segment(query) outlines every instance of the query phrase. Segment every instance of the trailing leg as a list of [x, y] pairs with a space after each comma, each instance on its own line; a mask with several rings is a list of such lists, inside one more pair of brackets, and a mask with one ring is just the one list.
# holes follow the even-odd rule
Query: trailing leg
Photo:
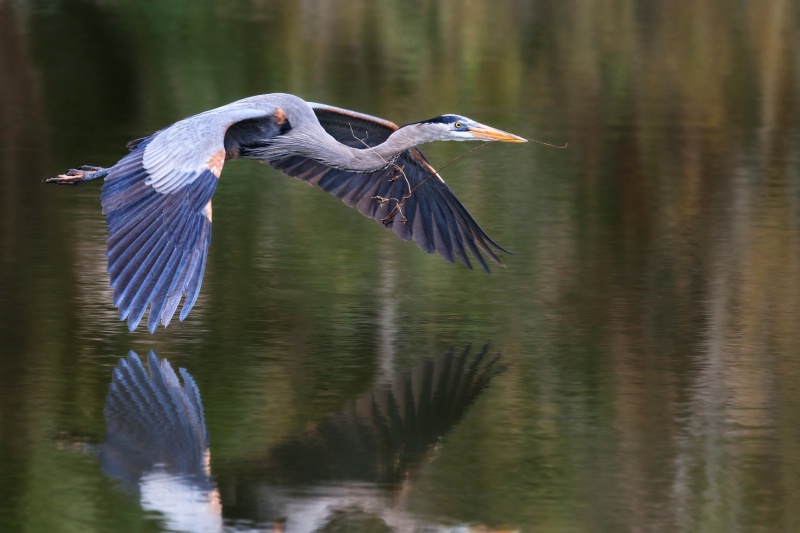
[[75, 169], [70, 169], [65, 173], [58, 176], [45, 180], [45, 183], [54, 183], [64, 185], [75, 185], [104, 178], [109, 173], [110, 169], [96, 166], [83, 165]]

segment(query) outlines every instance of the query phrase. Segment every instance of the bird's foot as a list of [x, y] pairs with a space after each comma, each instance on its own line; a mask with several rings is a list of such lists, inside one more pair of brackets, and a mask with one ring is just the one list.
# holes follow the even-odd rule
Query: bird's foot
[[54, 183], [64, 185], [74, 185], [103, 178], [108, 174], [109, 169], [101, 167], [87, 165], [83, 165], [75, 169], [70, 169], [65, 173], [49, 179], [45, 180], [45, 183]]

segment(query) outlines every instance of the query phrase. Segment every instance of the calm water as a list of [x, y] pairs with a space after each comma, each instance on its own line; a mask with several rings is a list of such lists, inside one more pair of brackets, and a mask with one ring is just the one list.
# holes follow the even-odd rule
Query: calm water
[[[288, 530], [375, 531], [467, 527], [527, 531], [800, 531], [800, 40], [800, 13], [795, 1], [457, 1], [16, 2], [0, 1], [0, 414], [0, 531], [159, 531], [179, 527], [175, 514], [211, 515], [209, 528], [267, 529], [282, 518]], [[563, 145], [563, 150], [534, 145], [490, 145], [450, 165], [442, 174], [486, 232], [515, 253], [489, 276], [425, 253], [324, 194], [265, 166], [243, 160], [226, 165], [214, 203], [214, 233], [202, 293], [189, 318], [151, 336], [142, 328], [131, 335], [113, 307], [104, 263], [105, 225], [99, 206], [99, 186], [49, 187], [39, 181], [78, 164], [112, 165], [125, 152], [124, 143], [184, 117], [249, 95], [280, 91], [384, 117], [402, 124], [452, 111], [530, 138]], [[156, 353], [195, 376], [205, 408], [215, 500], [186, 512], [188, 501], [153, 496], [144, 480], [136, 490], [106, 475], [97, 454], [105, 439], [103, 408], [115, 364], [131, 350]], [[368, 463], [298, 445], [366, 395], [453, 349], [475, 352], [488, 341], [507, 369], [395, 478], [359, 473]], [[437, 143], [422, 149], [435, 166], [442, 166], [475, 144]]]

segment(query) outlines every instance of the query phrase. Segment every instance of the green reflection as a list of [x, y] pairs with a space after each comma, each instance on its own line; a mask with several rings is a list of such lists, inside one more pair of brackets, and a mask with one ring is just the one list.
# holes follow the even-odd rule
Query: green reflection
[[[88, 459], [55, 448], [51, 433], [99, 434], [108, 371], [122, 352], [153, 349], [191, 371], [206, 394], [208, 422], [223, 460], [239, 458], [342, 405], [377, 380], [384, 366], [407, 367], [410, 353], [435, 352], [466, 339], [499, 339], [511, 365], [502, 389], [492, 390], [452, 435], [446, 451], [417, 482], [408, 502], [416, 514], [545, 531], [798, 529], [798, 462], [800, 268], [798, 12], [793, 2], [461, 1], [351, 2], [0, 2], [0, 173], [0, 377], [0, 530], [158, 530], [159, 524], [111, 489]], [[105, 233], [96, 187], [50, 190], [38, 182], [74, 163], [113, 164], [124, 152], [124, 143], [192, 113], [252, 94], [281, 91], [389, 118], [398, 124], [453, 111], [539, 140], [570, 143], [568, 150], [490, 146], [450, 166], [442, 173], [485, 230], [516, 255], [490, 276], [455, 266], [404, 243], [325, 195], [261, 165], [230, 164], [215, 199], [214, 236], [203, 293], [190, 318], [156, 335], [128, 334], [109, 302], [103, 257]], [[423, 151], [436, 167], [461, 154], [460, 146], [429, 146]]]

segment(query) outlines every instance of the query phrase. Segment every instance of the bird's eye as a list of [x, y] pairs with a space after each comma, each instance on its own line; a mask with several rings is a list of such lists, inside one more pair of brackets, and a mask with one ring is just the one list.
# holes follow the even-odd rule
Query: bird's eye
[[455, 129], [461, 129], [463, 127], [463, 123], [459, 121], [454, 124]]

